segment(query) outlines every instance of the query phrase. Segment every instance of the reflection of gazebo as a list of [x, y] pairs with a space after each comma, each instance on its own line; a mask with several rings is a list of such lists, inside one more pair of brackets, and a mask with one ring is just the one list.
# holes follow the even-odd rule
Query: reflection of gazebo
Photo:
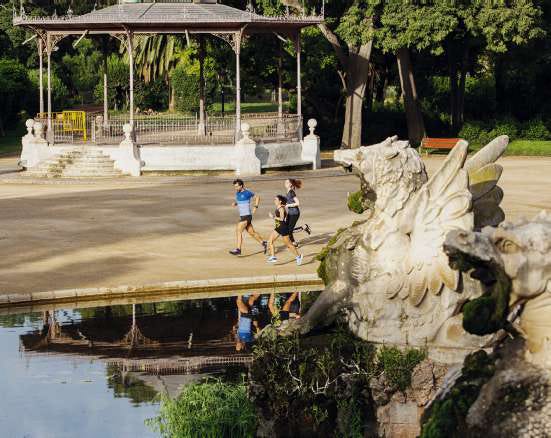
[[[66, 147], [55, 151], [59, 154], [68, 151], [67, 145], [85, 142], [100, 149], [116, 162], [133, 159], [113, 150], [123, 138], [123, 125], [129, 124], [132, 131], [130, 139], [139, 145], [139, 168], [145, 170], [236, 170], [242, 173], [258, 173], [260, 167], [279, 167], [309, 164], [318, 165], [319, 158], [302, 139], [301, 52], [300, 33], [303, 28], [321, 23], [322, 15], [267, 17], [256, 14], [251, 7], [244, 11], [219, 4], [214, 0], [125, 2], [80, 16], [30, 17], [23, 10], [13, 18], [14, 24], [32, 30], [37, 36], [40, 59], [40, 76], [42, 77], [42, 59], [45, 52], [47, 60], [47, 109], [44, 120], [47, 125], [47, 136], [50, 147], [54, 143]], [[63, 113], [57, 118], [52, 111], [51, 82], [51, 55], [61, 40], [70, 35], [81, 37], [99, 35], [110, 35], [119, 39], [128, 50], [130, 85], [128, 117], [109, 118], [106, 109], [102, 119]], [[184, 34], [188, 37], [196, 35], [200, 42], [199, 58], [200, 66], [199, 114], [197, 118], [135, 116], [134, 97], [134, 48], [136, 39], [157, 34]], [[297, 64], [297, 114], [284, 115], [280, 85], [278, 113], [243, 115], [241, 111], [241, 79], [240, 70], [242, 41], [251, 35], [272, 33], [282, 40], [295, 42]], [[236, 106], [235, 115], [230, 117], [209, 117], [205, 111], [205, 83], [203, 75], [204, 35], [211, 35], [226, 41], [235, 52], [236, 68]], [[255, 154], [260, 163], [239, 165], [239, 161], [245, 158], [232, 147], [244, 138], [246, 145], [256, 144]], [[42, 151], [35, 160], [22, 157], [32, 167], [52, 155]], [[40, 80], [41, 113], [44, 113], [42, 80]], [[208, 150], [206, 146], [229, 146], [233, 149], [219, 147]], [[123, 161], [119, 169], [133, 174], [126, 169]], [[34, 130], [35, 137], [40, 137], [40, 129]], [[307, 138], [312, 142], [317, 139], [313, 135]], [[250, 146], [245, 154], [250, 154]]]

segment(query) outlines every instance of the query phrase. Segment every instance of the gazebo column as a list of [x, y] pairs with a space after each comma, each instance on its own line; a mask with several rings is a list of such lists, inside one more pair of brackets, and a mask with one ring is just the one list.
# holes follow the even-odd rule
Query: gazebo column
[[[134, 130], [134, 61], [133, 38], [133, 31], [127, 31], [127, 44], [129, 60], [129, 94], [130, 92], [129, 101], [129, 122], [133, 132]], [[134, 135], [131, 136], [134, 137]]]
[[200, 68], [199, 91], [199, 117], [198, 134], [202, 136], [206, 135], [205, 110], [205, 83], [204, 70], [205, 48], [205, 39], [201, 36], [199, 40], [199, 64]]
[[39, 103], [40, 101], [39, 107], [39, 111], [42, 115], [45, 109], [44, 104], [44, 97], [43, 74], [43, 63], [44, 43], [40, 34], [37, 38], [39, 57]]
[[54, 139], [52, 123], [52, 104], [51, 71], [51, 55], [53, 50], [53, 46], [51, 34], [49, 32], [47, 35], [47, 45], [46, 49], [47, 57], [47, 112], [48, 110], [47, 119], [47, 139], [49, 143], [52, 143]]
[[283, 134], [285, 130], [283, 122], [283, 92], [282, 61], [282, 44], [283, 43], [279, 42], [278, 67], [277, 72], [278, 70], [278, 113], [277, 134]]
[[303, 137], [302, 112], [302, 92], [301, 69], [301, 34], [299, 30], [296, 36], [295, 45], [296, 45], [297, 65], [297, 115], [299, 118], [299, 130], [298, 134], [301, 141]]
[[236, 114], [235, 127], [235, 140], [238, 141], [241, 137], [241, 83], [240, 62], [241, 40], [241, 32], [237, 32], [234, 44], [234, 49], [236, 56], [236, 95], [235, 110]]
[[108, 116], [109, 118], [108, 111], [108, 37], [104, 37], [103, 42], [103, 98], [104, 110], [103, 123], [104, 127], [108, 127]]

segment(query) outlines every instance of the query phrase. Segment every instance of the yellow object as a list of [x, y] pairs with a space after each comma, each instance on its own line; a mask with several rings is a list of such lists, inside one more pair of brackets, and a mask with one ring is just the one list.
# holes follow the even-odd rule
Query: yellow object
[[84, 111], [62, 111], [63, 128], [63, 132], [69, 132], [73, 133], [78, 132], [82, 132], [83, 136], [83, 140], [86, 141], [87, 139], [86, 114]]

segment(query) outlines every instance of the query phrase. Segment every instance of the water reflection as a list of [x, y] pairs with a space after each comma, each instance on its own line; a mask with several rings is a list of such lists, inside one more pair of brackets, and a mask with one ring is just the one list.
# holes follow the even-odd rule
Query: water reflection
[[[153, 436], [142, 421], [155, 415], [159, 392], [178, 395], [183, 386], [213, 373], [238, 374], [245, 371], [251, 360], [251, 348], [259, 332], [269, 323], [284, 324], [287, 319], [300, 317], [304, 293], [249, 295], [195, 300], [94, 307], [75, 310], [48, 310], [38, 313], [0, 316], [0, 352], [2, 356], [0, 390], [4, 396], [0, 404], [0, 422], [8, 436], [73, 437], [78, 430], [79, 436]], [[24, 424], [18, 421], [17, 411], [34, 412]], [[91, 421], [96, 408], [102, 411], [96, 421]], [[52, 391], [59, 396], [55, 398], [55, 410], [51, 405]], [[85, 425], [73, 428], [70, 424], [80, 422]], [[82, 391], [83, 383], [94, 389]], [[124, 401], [127, 407], [121, 406], [119, 400]]]

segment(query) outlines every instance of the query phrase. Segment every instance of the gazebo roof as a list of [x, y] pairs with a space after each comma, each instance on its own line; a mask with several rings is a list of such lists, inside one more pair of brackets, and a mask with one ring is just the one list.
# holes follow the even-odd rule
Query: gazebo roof
[[77, 34], [87, 31], [92, 34], [119, 33], [128, 29], [136, 33], [202, 33], [233, 32], [244, 29], [246, 34], [271, 32], [292, 33], [305, 27], [320, 24], [324, 19], [320, 16], [301, 16], [287, 15], [279, 17], [269, 17], [260, 15], [252, 11], [244, 11], [221, 4], [208, 2], [194, 3], [185, 2], [169, 3], [155, 2], [125, 3], [108, 7], [78, 16], [31, 17], [24, 14], [14, 16], [13, 24], [53, 33], [66, 34]]

